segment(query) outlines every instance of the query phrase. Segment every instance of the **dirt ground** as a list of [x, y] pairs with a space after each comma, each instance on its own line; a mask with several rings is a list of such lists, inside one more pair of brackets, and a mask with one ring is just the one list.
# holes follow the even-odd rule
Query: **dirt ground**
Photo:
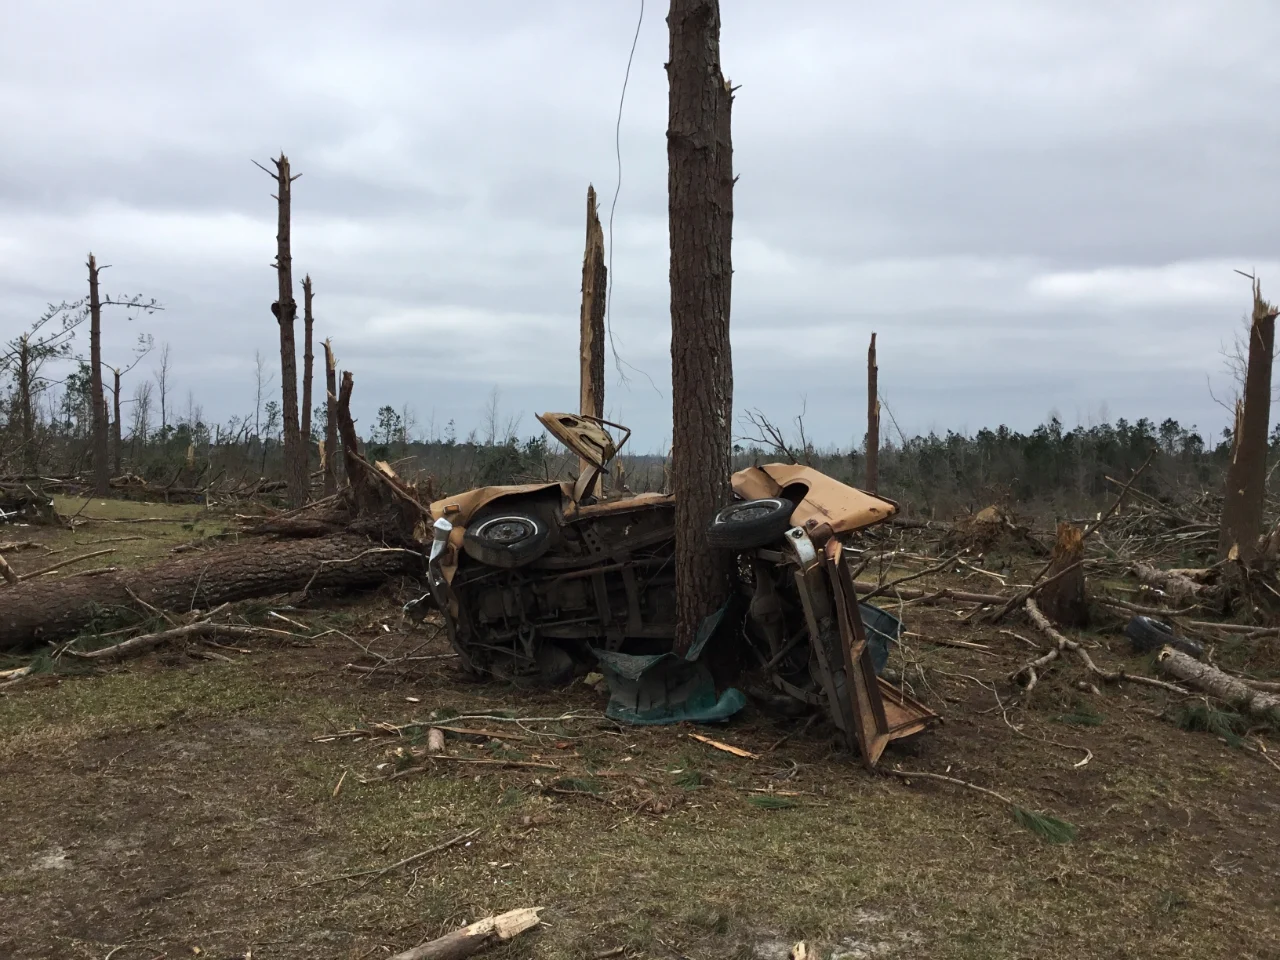
[[[288, 608], [287, 599], [250, 606], [246, 616], [298, 634], [248, 644], [167, 649], [107, 670], [45, 660], [41, 675], [0, 691], [0, 903], [0, 956], [16, 958], [380, 958], [490, 913], [541, 905], [545, 926], [486, 957], [593, 958], [619, 948], [632, 958], [780, 958], [801, 938], [819, 958], [1259, 958], [1280, 956], [1280, 767], [1280, 736], [1264, 731], [1235, 745], [1209, 733], [1184, 731], [1162, 717], [1187, 703], [1168, 693], [1129, 685], [1082, 693], [1076, 663], [1056, 665], [1027, 702], [1014, 706], [1009, 674], [1048, 645], [1024, 622], [1003, 625], [1018, 636], [963, 622], [959, 608], [889, 604], [911, 631], [889, 665], [901, 682], [946, 718], [943, 725], [886, 756], [885, 765], [957, 776], [1078, 827], [1075, 841], [1054, 845], [1021, 826], [1001, 802], [944, 784], [865, 773], [828, 726], [755, 710], [718, 727], [621, 728], [603, 718], [604, 694], [581, 683], [561, 692], [463, 681], [436, 631], [399, 621], [406, 588], [391, 584], [377, 594]], [[105, 518], [71, 533], [0, 528], [0, 539], [42, 539], [48, 549], [9, 555], [19, 573], [100, 548], [118, 551], [81, 565], [153, 562], [178, 543], [225, 531], [229, 522], [189, 508], [94, 504], [84, 514]], [[1150, 673], [1115, 630], [1080, 635], [1100, 664]], [[1275, 651], [1238, 644], [1220, 653], [1262, 671], [1280, 668]], [[445, 760], [420, 757], [430, 723], [453, 727]], [[692, 738], [698, 732], [760, 755], [745, 760]], [[981, 644], [984, 649], [946, 647], [939, 639]]]

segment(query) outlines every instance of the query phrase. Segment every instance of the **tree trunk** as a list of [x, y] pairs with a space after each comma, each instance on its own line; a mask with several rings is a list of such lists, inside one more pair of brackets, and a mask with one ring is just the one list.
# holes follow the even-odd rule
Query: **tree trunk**
[[121, 372], [117, 369], [113, 369], [113, 404], [114, 408], [113, 415], [113, 467], [115, 475], [119, 476], [123, 473], [122, 464], [122, 439], [120, 391], [121, 387]]
[[422, 556], [402, 551], [389, 551], [359, 534], [342, 534], [314, 539], [242, 543], [166, 560], [154, 566], [99, 575], [29, 580], [0, 590], [0, 652], [72, 637], [110, 609], [138, 610], [128, 591], [159, 609], [184, 612], [193, 608], [208, 609], [221, 603], [302, 589], [310, 583], [313, 588], [364, 586], [382, 581], [394, 574], [422, 569]]
[[34, 434], [34, 416], [32, 390], [32, 357], [28, 335], [24, 334], [20, 341], [17, 377], [17, 382], [22, 445], [23, 451], [22, 462], [26, 471], [30, 473], [38, 472], [38, 459]]
[[522, 933], [539, 925], [539, 908], [525, 908], [505, 913], [495, 917], [488, 917], [438, 938], [392, 956], [389, 960], [463, 960], [498, 944], [511, 940]]
[[94, 476], [94, 495], [105, 496], [109, 493], [109, 449], [107, 415], [101, 369], [101, 306], [99, 290], [99, 270], [94, 255], [90, 252], [88, 261], [90, 298], [90, 341], [92, 428], [92, 441]]
[[1259, 281], [1253, 280], [1253, 307], [1243, 404], [1238, 408], [1231, 462], [1228, 466], [1220, 525], [1219, 554], [1223, 559], [1233, 557], [1245, 565], [1254, 557], [1262, 525], [1273, 354], [1277, 308], [1262, 299]]
[[336, 360], [332, 351], [331, 342], [328, 338], [324, 341], [326, 376], [326, 408], [324, 490], [326, 495], [331, 495], [337, 491], [337, 456], [338, 444]]
[[303, 279], [304, 305], [304, 367], [301, 410], [301, 426], [300, 431], [306, 459], [309, 471], [309, 453], [311, 441], [313, 362], [313, 313], [312, 308], [313, 292], [311, 280], [308, 273]]
[[[607, 278], [603, 232], [597, 212], [597, 197], [593, 187], [589, 184], [587, 200], [586, 242], [584, 255], [580, 318], [580, 414], [600, 418], [604, 417], [605, 363], [604, 345]], [[580, 470], [585, 472], [591, 466], [584, 460], [580, 460]], [[601, 493], [601, 480], [597, 480], [596, 495]]]
[[719, 67], [719, 0], [672, 0], [667, 21], [670, 33], [668, 138], [672, 380], [673, 386], [672, 491], [676, 498], [676, 556], [677, 651], [687, 651], [704, 619], [718, 609], [728, 596], [731, 555], [709, 547], [704, 533], [715, 513], [730, 501], [733, 378], [730, 339], [732, 200], [731, 90]]
[[[1088, 624], [1088, 606], [1086, 596], [1083, 564], [1083, 536], [1080, 527], [1064, 522], [1058, 524], [1057, 537], [1047, 572], [1050, 582], [1040, 590], [1039, 606], [1050, 619], [1062, 626], [1082, 627]], [[1055, 579], [1051, 578], [1074, 565], [1074, 569]]]
[[1202, 663], [1187, 654], [1166, 646], [1158, 655], [1156, 663], [1157, 670], [1191, 685], [1260, 720], [1280, 724], [1280, 698], [1256, 689], [1208, 664]]
[[276, 168], [278, 212], [277, 252], [278, 300], [271, 306], [278, 323], [280, 338], [284, 467], [288, 502], [291, 507], [300, 507], [307, 499], [308, 475], [305, 448], [300, 434], [296, 361], [295, 326], [297, 306], [292, 294], [290, 238], [291, 184], [297, 177], [291, 175], [288, 158], [283, 153], [274, 162]]
[[879, 419], [880, 407], [878, 397], [878, 371], [876, 349], [876, 333], [872, 332], [868, 353], [868, 389], [867, 416], [868, 422], [866, 444], [866, 491], [874, 495], [878, 492]]

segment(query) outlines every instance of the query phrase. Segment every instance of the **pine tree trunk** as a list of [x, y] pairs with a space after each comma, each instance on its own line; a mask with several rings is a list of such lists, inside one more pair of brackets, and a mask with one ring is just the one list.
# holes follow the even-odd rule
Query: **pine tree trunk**
[[876, 334], [872, 332], [868, 353], [868, 390], [867, 413], [868, 423], [866, 445], [866, 491], [875, 495], [878, 489], [878, 455], [880, 443], [879, 432], [878, 371], [876, 349]]
[[313, 313], [312, 309], [313, 293], [311, 280], [308, 273], [303, 279], [304, 305], [304, 367], [301, 412], [301, 437], [309, 470], [309, 454], [311, 442], [312, 393], [313, 373]]
[[90, 252], [88, 261], [90, 296], [90, 321], [92, 440], [94, 479], [94, 495], [107, 496], [109, 492], [109, 448], [107, 415], [101, 369], [101, 306], [99, 290], [99, 270], [94, 255]]
[[32, 375], [31, 368], [32, 361], [30, 344], [28, 336], [24, 334], [20, 342], [17, 382], [23, 454], [22, 461], [28, 474], [38, 472], [38, 452], [35, 445], [33, 400], [31, 386]]
[[291, 183], [296, 177], [291, 176], [289, 161], [283, 153], [274, 162], [277, 169], [278, 230], [277, 245], [278, 300], [271, 306], [279, 327], [281, 354], [281, 370], [284, 465], [288, 504], [295, 508], [304, 504], [307, 498], [307, 474], [306, 451], [300, 435], [296, 361], [295, 324], [297, 305], [292, 293], [292, 280], [290, 244]]
[[732, 393], [733, 385], [730, 339], [732, 199], [731, 90], [719, 67], [720, 14], [718, 0], [672, 0], [667, 21], [670, 30], [668, 136], [672, 378], [673, 382], [672, 491], [676, 499], [676, 554], [677, 651], [687, 651], [703, 620], [723, 604], [729, 594], [730, 553], [709, 548], [704, 534], [714, 514], [730, 501]]
[[333, 353], [330, 340], [326, 338], [324, 342], [326, 374], [326, 413], [325, 446], [324, 489], [326, 495], [331, 495], [337, 491], [337, 462], [338, 442], [336, 360]]
[[113, 422], [113, 452], [114, 472], [116, 476], [122, 475], [122, 437], [120, 389], [121, 391], [120, 372], [118, 369], [112, 371], [114, 375], [113, 386], [113, 403], [114, 407]]
[[[580, 414], [600, 418], [604, 417], [605, 363], [604, 343], [607, 281], [603, 230], [597, 213], [597, 198], [593, 187], [589, 185], [587, 199], [586, 243], [584, 255], [580, 318]], [[579, 468], [584, 471], [589, 470], [589, 464], [583, 459]], [[599, 479], [595, 493], [599, 495], [601, 488]]]
[[1249, 350], [1243, 404], [1238, 410], [1232, 457], [1228, 467], [1220, 525], [1219, 555], [1225, 559], [1234, 556], [1240, 563], [1248, 563], [1255, 555], [1262, 526], [1272, 369], [1277, 308], [1261, 299], [1260, 286], [1255, 279], [1253, 292], [1254, 300], [1249, 342]]
[[1041, 589], [1039, 597], [1039, 606], [1050, 619], [1061, 626], [1082, 627], [1088, 625], [1088, 609], [1083, 565], [1083, 535], [1080, 527], [1064, 522], [1058, 525], [1057, 536], [1047, 574], [1051, 579], [1063, 571], [1069, 571], [1054, 579]]

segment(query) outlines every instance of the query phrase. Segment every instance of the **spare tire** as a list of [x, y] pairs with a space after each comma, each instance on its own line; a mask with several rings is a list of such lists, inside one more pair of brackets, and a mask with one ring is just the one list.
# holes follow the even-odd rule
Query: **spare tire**
[[792, 526], [790, 518], [795, 508], [791, 501], [780, 497], [740, 501], [723, 509], [716, 514], [707, 532], [708, 542], [715, 547], [739, 550], [758, 548], [776, 541]]
[[463, 541], [463, 551], [471, 558], [485, 564], [508, 569], [522, 566], [540, 558], [551, 546], [551, 533], [545, 523], [536, 516], [519, 511], [508, 511], [481, 519], [467, 528]]
[[1172, 627], [1162, 621], [1146, 616], [1135, 616], [1125, 625], [1124, 632], [1129, 639], [1132, 649], [1139, 653], [1147, 653], [1167, 645], [1184, 652], [1199, 659], [1204, 653], [1204, 647], [1198, 641], [1176, 635]]

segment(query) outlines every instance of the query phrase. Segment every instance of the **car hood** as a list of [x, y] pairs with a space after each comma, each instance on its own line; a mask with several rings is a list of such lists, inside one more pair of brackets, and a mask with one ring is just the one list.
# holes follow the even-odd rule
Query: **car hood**
[[803, 527], [811, 537], [849, 533], [886, 520], [897, 512], [897, 506], [891, 501], [876, 497], [840, 482], [811, 467], [797, 464], [767, 464], [747, 468], [732, 475], [732, 486], [735, 493], [744, 499], [759, 499], [787, 495], [796, 504], [791, 520], [793, 526]]

